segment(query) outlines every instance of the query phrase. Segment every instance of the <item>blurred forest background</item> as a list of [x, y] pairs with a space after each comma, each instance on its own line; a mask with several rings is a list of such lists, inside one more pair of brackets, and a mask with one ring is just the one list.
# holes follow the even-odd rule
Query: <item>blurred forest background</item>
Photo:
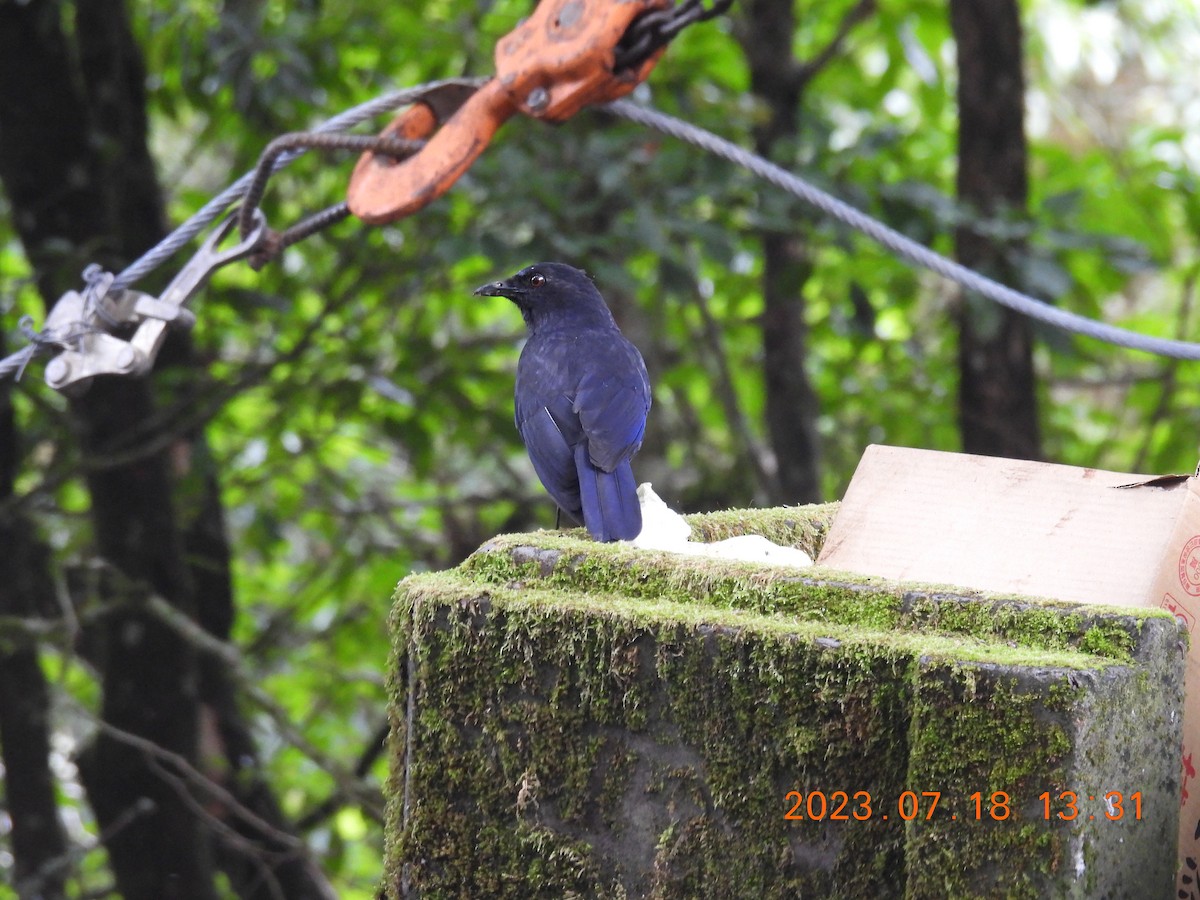
[[[198, 326], [169, 343], [151, 380], [111, 379], [71, 402], [43, 386], [39, 361], [19, 384], [0, 383], [0, 733], [5, 779], [0, 821], [0, 879], [28, 897], [373, 897], [380, 874], [387, 601], [405, 573], [453, 565], [496, 532], [553, 526], [554, 510], [536, 480], [512, 425], [511, 391], [523, 323], [507, 301], [472, 297], [471, 288], [539, 259], [567, 260], [590, 270], [650, 369], [655, 401], [636, 473], [680, 511], [838, 499], [868, 442], [1023, 456], [1141, 473], [1190, 472], [1198, 460], [1200, 368], [1039, 329], [907, 265], [730, 165], [656, 134], [590, 111], [559, 128], [516, 118], [448, 196], [398, 225], [372, 229], [350, 220], [291, 249], [260, 273], [232, 265], [194, 302]], [[1065, 308], [1156, 335], [1195, 339], [1200, 258], [1200, 9], [1195, 0], [738, 1], [727, 16], [686, 29], [636, 97], [759, 151], [917, 239]], [[492, 71], [491, 47], [532, 5], [526, 0], [69, 2], [0, 0], [0, 356], [20, 346], [19, 316], [38, 321], [91, 261], [119, 270], [247, 169], [269, 141], [399, 86]], [[342, 198], [352, 159], [310, 154], [272, 181], [264, 209], [276, 228]], [[158, 291], [187, 257], [184, 252], [139, 288]]]

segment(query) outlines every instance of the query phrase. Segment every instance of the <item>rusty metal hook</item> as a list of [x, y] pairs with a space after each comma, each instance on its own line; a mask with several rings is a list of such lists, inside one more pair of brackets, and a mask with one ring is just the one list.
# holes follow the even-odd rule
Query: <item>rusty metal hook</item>
[[429, 139], [424, 149], [405, 160], [368, 153], [361, 158], [352, 175], [346, 199], [351, 212], [366, 223], [383, 224], [410, 215], [443, 194], [481, 154], [501, 125], [517, 111], [546, 121], [562, 122], [587, 105], [610, 102], [629, 93], [647, 77], [665, 48], [661, 47], [640, 63], [617, 72], [616, 49], [636, 18], [646, 13], [669, 8], [672, 0], [543, 0], [531, 16], [498, 42], [495, 53], [496, 75], [446, 115], [427, 101], [412, 106], [386, 129], [383, 135], [410, 140]]

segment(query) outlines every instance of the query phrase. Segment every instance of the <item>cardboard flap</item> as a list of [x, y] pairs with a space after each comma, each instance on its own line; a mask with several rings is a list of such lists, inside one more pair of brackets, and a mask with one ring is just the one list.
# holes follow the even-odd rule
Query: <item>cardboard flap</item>
[[950, 584], [998, 592], [1012, 592], [1082, 602], [1134, 605], [1158, 603], [1151, 590], [1187, 498], [1195, 498], [1188, 508], [1200, 520], [1200, 503], [1194, 479], [1149, 480], [1148, 476], [1042, 463], [873, 445], [867, 448], [848, 489], [817, 564], [891, 579]]

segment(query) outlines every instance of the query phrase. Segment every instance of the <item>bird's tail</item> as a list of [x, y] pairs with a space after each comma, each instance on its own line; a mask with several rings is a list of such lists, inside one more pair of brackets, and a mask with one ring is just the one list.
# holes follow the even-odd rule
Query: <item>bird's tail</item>
[[592, 537], [599, 541], [632, 540], [641, 532], [642, 520], [636, 485], [629, 459], [623, 459], [611, 473], [597, 468], [591, 461], [585, 441], [575, 446], [575, 461], [578, 474], [584, 523]]

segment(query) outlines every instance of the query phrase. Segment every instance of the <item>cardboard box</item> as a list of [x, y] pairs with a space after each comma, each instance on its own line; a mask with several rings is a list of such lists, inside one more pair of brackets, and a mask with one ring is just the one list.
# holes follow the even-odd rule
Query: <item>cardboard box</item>
[[1200, 784], [1196, 783], [1200, 739], [1200, 642], [1194, 628], [1200, 615], [1200, 480], [1190, 476], [1155, 477], [1025, 461], [870, 445], [859, 464], [817, 562], [822, 566], [892, 579], [938, 583], [1096, 604], [1161, 607], [1174, 613], [1192, 639], [1187, 666], [1182, 757], [1183, 777], [1179, 845], [1181, 896], [1193, 896], [1200, 857]]

